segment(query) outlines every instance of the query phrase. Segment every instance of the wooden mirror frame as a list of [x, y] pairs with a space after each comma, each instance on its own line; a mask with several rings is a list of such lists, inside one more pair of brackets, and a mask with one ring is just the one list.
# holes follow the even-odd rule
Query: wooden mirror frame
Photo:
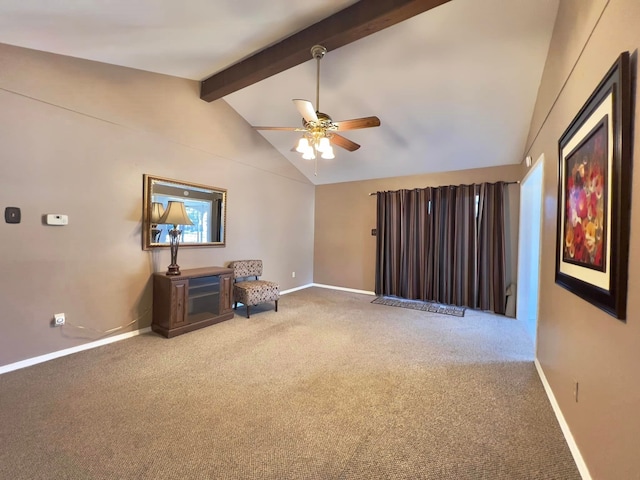
[[[195, 203], [209, 204], [209, 209], [204, 211], [203, 216], [209, 215], [214, 221], [211, 225], [211, 229], [205, 232], [201, 223], [189, 205], [185, 204], [188, 214], [191, 209], [189, 217], [195, 226], [179, 226], [183, 232], [180, 243], [180, 247], [224, 247], [226, 243], [226, 218], [227, 190], [221, 188], [178, 180], [144, 174], [143, 179], [143, 205], [142, 246], [143, 250], [158, 248], [169, 247], [169, 241], [157, 241], [153, 238], [151, 217], [152, 209], [152, 203], [158, 201], [166, 207], [167, 200], [178, 200], [183, 201], [196, 198]], [[160, 233], [159, 239], [171, 228], [170, 226], [156, 225]], [[193, 238], [204, 234], [205, 238], [201, 241]], [[165, 192], [159, 191], [164, 188]], [[216, 214], [214, 219], [214, 210]]]

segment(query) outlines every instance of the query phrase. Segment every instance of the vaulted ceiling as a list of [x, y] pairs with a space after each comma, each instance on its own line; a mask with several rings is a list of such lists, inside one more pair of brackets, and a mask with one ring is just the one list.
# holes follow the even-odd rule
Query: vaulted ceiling
[[[259, 132], [315, 184], [513, 164], [521, 162], [559, 0], [424, 0], [420, 2], [381, 2], [438, 5], [420, 14], [348, 44], [328, 44], [329, 51], [321, 62], [320, 110], [339, 120], [375, 115], [381, 119], [381, 127], [345, 132], [344, 136], [362, 145], [355, 153], [337, 148], [335, 160], [304, 161], [298, 153], [290, 151], [301, 134], [287, 131], [263, 131]], [[172, 0], [48, 1], [4, 0], [0, 6], [0, 42], [202, 81], [358, 2], [348, 0], [291, 2], [287, 0], [186, 0], [178, 3]], [[300, 53], [311, 49], [312, 44], [297, 48], [298, 58], [285, 70], [221, 97], [252, 125], [299, 126], [301, 119], [291, 99], [301, 98], [316, 102], [316, 61], [311, 58], [298, 65]], [[317, 28], [313, 35], [297, 37], [317, 43], [318, 32], [328, 32], [324, 39], [341, 35]]]

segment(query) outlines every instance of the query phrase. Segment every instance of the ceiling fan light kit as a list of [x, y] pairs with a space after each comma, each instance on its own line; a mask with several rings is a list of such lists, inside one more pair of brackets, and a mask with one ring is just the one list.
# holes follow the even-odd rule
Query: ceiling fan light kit
[[319, 154], [323, 159], [335, 159], [333, 144], [349, 151], [355, 151], [361, 146], [338, 134], [338, 131], [375, 127], [380, 126], [380, 120], [374, 116], [334, 122], [330, 116], [319, 111], [320, 69], [320, 61], [327, 52], [326, 47], [319, 45], [314, 45], [311, 49], [312, 58], [316, 58], [317, 64], [316, 87], [316, 101], [315, 108], [308, 100], [294, 99], [293, 101], [298, 111], [303, 116], [302, 127], [253, 127], [258, 130], [285, 130], [302, 132], [302, 136], [295, 147], [295, 151], [302, 154], [302, 159], [315, 160]]
[[329, 151], [333, 151], [332, 147], [331, 147], [329, 139], [327, 137], [323, 137], [319, 139], [317, 146], [317, 150], [323, 153]]

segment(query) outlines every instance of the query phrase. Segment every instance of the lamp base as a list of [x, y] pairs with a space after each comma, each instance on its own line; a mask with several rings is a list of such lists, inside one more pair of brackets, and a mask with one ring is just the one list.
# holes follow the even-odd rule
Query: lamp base
[[161, 230], [152, 225], [151, 232], [151, 236], [153, 244], [154, 243], [158, 243], [160, 232], [161, 234]]
[[179, 265], [175, 264], [172, 264], [168, 266], [168, 269], [166, 273], [167, 276], [172, 276], [179, 275], [181, 274]]

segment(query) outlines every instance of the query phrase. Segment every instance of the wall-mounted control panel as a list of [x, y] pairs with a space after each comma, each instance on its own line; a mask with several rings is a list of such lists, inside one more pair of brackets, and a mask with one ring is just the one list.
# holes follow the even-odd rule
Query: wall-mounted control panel
[[20, 208], [16, 207], [6, 207], [5, 210], [5, 222], [8, 223], [14, 223], [12, 224], [20, 223], [21, 219], [21, 212]]
[[59, 214], [47, 214], [46, 217], [46, 223], [49, 225], [56, 225], [61, 226], [68, 225], [68, 217], [67, 215]]

